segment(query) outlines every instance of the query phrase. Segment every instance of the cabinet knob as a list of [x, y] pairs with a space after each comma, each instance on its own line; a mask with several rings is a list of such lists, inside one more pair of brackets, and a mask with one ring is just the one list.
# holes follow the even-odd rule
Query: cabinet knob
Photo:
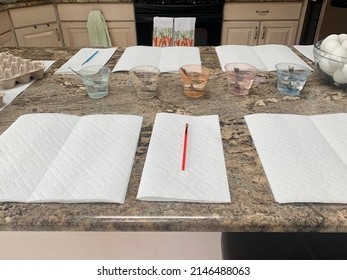
[[269, 10], [256, 10], [256, 13], [259, 15], [264, 16], [268, 14], [269, 12]]

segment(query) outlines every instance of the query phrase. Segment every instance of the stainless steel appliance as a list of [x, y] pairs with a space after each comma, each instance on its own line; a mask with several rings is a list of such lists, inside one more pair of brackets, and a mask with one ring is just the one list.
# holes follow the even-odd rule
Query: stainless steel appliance
[[319, 23], [318, 24], [317, 31], [315, 39], [318, 40], [323, 39], [327, 36], [331, 34], [347, 33], [347, 0], [324, 0], [323, 3], [322, 10]]
[[221, 43], [221, 34], [223, 15], [224, 0], [144, 0], [135, 0], [134, 3], [137, 34], [137, 45], [152, 45], [153, 18], [156, 16], [163, 17], [196, 17], [195, 32], [195, 46], [218, 45]]
[[308, 3], [304, 22], [300, 42], [300, 44], [312, 44], [326, 37], [331, 34], [347, 33], [347, 0], [309, 0]]

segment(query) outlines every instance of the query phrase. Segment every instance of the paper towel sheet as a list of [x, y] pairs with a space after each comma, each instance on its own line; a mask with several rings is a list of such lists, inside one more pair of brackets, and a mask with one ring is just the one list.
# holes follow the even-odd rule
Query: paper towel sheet
[[[172, 201], [191, 202], [214, 203], [227, 203], [231, 201], [228, 184], [222, 144], [218, 116], [187, 116], [164, 113], [158, 113], [156, 117], [139, 189], [137, 198], [141, 200], [156, 201]], [[181, 170], [185, 124], [189, 123], [186, 159], [186, 167], [184, 171]]]
[[195, 47], [167, 47], [163, 48], [159, 47], [139, 46], [135, 46], [127, 48], [112, 71], [114, 72], [119, 71], [128, 71], [136, 66], [143, 65], [151, 65], [159, 68], [161, 72], [177, 72], [180, 67], [187, 64], [196, 64], [201, 65], [200, 54], [199, 48]]
[[0, 201], [29, 202], [100, 202], [123, 203], [124, 201], [132, 167], [142, 122], [142, 117], [125, 115], [92, 115], [80, 117], [71, 115], [57, 114], [28, 114], [18, 118], [0, 137]]
[[308, 116], [276, 114], [256, 114], [245, 116], [246, 121], [269, 182], [276, 201], [280, 203], [303, 202], [332, 203], [347, 203], [347, 114], [337, 114]]
[[[109, 60], [117, 49], [118, 48], [82, 48], [72, 57], [55, 72], [55, 74], [75, 74], [70, 70], [69, 66], [70, 67], [76, 71], [80, 71], [82, 69], [88, 66], [99, 65], [105, 65]], [[82, 64], [91, 56], [96, 52], [94, 51], [98, 51], [98, 52], [90, 61], [83, 65]]]
[[298, 50], [299, 52], [312, 61], [314, 61], [313, 49], [313, 45], [294, 45], [294, 48]]
[[219, 59], [222, 70], [225, 71], [224, 65], [234, 62], [245, 63], [255, 66], [259, 71], [272, 71], [276, 70], [275, 65], [278, 63], [293, 63], [301, 65], [306, 67], [312, 70], [312, 68], [308, 65], [287, 46], [281, 45], [271, 44], [266, 45], [253, 46], [235, 45], [225, 45], [216, 47], [216, 51]]
[[[0, 111], [1, 111], [6, 107], [20, 94], [33, 83], [37, 80], [35, 79], [31, 79], [29, 83], [23, 84], [16, 83], [15, 87], [10, 89], [2, 89], [0, 86], [0, 91], [4, 92], [5, 94], [3, 101], [3, 105], [1, 106], [0, 107]], [[54, 61], [39, 61], [42, 62], [45, 66], [45, 71], [46, 71], [56, 62]]]

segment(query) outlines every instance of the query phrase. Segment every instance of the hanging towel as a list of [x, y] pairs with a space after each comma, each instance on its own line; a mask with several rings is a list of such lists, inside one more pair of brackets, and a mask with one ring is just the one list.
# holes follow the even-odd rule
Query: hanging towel
[[174, 46], [194, 46], [195, 25], [196, 19], [195, 17], [191, 18], [185, 17], [181, 17], [183, 18], [175, 18], [174, 21]]
[[91, 47], [111, 47], [112, 45], [110, 37], [108, 32], [108, 28], [105, 20], [101, 11], [99, 10], [94, 10], [89, 12], [88, 17], [87, 25], [88, 31], [89, 43]]
[[164, 47], [168, 46], [172, 46], [173, 36], [173, 18], [167, 17], [154, 17], [153, 20], [153, 46]]

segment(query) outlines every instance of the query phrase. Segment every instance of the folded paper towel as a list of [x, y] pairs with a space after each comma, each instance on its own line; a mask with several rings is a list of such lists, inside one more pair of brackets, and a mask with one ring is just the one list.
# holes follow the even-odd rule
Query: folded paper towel
[[[156, 117], [138, 193], [137, 198], [141, 200], [156, 201], [171, 201], [190, 202], [213, 203], [227, 203], [231, 201], [230, 196], [223, 151], [218, 116], [187, 116], [164, 113], [158, 113]], [[189, 129], [186, 150], [185, 170], [181, 171], [182, 155], [184, 140], [185, 124], [189, 123]]]
[[253, 114], [245, 117], [249, 129], [269, 182], [276, 201], [280, 203], [305, 202], [330, 203], [347, 203], [347, 129], [347, 114], [338, 114], [307, 116], [279, 114]]
[[186, 64], [201, 64], [200, 53], [199, 48], [195, 47], [167, 47], [163, 48], [159, 47], [141, 46], [133, 46], [127, 48], [115, 66], [112, 71], [114, 72], [119, 71], [128, 71], [136, 66], [143, 65], [151, 65], [159, 68], [161, 72], [178, 72], [180, 67]]
[[124, 201], [132, 167], [143, 117], [122, 115], [91, 115], [82, 117], [62, 114], [28, 114], [18, 118], [0, 137], [0, 201], [29, 202], [98, 202], [123, 203]]

